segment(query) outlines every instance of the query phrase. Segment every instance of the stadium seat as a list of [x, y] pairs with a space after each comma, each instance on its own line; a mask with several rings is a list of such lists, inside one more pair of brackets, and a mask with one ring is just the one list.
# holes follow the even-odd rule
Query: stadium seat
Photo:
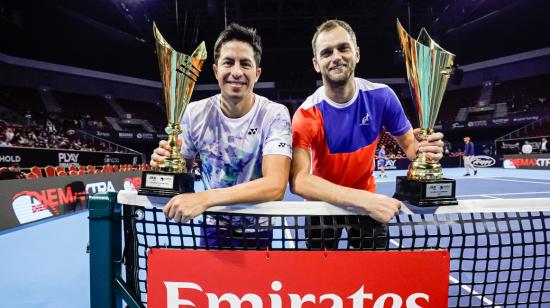
[[73, 176], [78, 175], [78, 171], [72, 170], [70, 170], [69, 173], [70, 176]]
[[45, 167], [44, 166], [44, 170], [46, 177], [52, 177], [56, 176], [56, 171], [55, 167], [49, 165]]
[[40, 167], [34, 166], [32, 167], [31, 168], [31, 173], [35, 174], [38, 177], [36, 178], [41, 178], [42, 176], [42, 171]]
[[74, 165], [70, 165], [69, 168], [69, 172], [72, 171], [76, 171], [79, 169]]
[[78, 173], [78, 175], [85, 175], [88, 173], [84, 170], [80, 170], [76, 173]]
[[64, 171], [60, 171], [56, 174], [59, 176], [67, 176], [68, 174]]
[[67, 174], [64, 167], [60, 166], [56, 166], [55, 169], [56, 172], [58, 176], [59, 176], [61, 172], [64, 172], [66, 176]]
[[90, 174], [94, 174], [95, 168], [96, 167], [92, 165], [88, 165], [87, 168], [87, 173]]
[[24, 176], [28, 179], [34, 179], [39, 178], [35, 173], [31, 172], [29, 173], [28, 173]]

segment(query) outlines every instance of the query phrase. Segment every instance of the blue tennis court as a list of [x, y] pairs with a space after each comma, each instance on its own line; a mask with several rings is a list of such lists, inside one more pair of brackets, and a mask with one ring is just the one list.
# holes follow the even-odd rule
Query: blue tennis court
[[[88, 213], [86, 210], [74, 214], [32, 224], [16, 229], [0, 233], [0, 244], [3, 248], [0, 254], [0, 301], [4, 307], [89, 307], [89, 257], [86, 251], [88, 239]], [[546, 171], [494, 169], [481, 169], [476, 177], [462, 177], [463, 169], [445, 170], [445, 176], [457, 179], [457, 196], [459, 200], [480, 199], [496, 204], [500, 203], [513, 208], [529, 207], [535, 202], [550, 202], [539, 198], [550, 198], [550, 174]], [[509, 279], [514, 280], [519, 272], [515, 268], [532, 268], [534, 277], [540, 275], [537, 271], [538, 265], [549, 263], [548, 247], [538, 245], [535, 239], [522, 238], [523, 242], [531, 240], [534, 244], [525, 246], [523, 251], [500, 251], [498, 256], [491, 248], [480, 251], [462, 249], [469, 257], [474, 258], [480, 254], [489, 260], [489, 267], [508, 267], [510, 271]], [[517, 232], [518, 228], [531, 228], [538, 231], [542, 224], [536, 219], [524, 217], [507, 226], [488, 226], [500, 230], [507, 229], [511, 235], [510, 242], [523, 235]], [[395, 176], [404, 174], [404, 171], [387, 171], [388, 177], [378, 180], [378, 191], [383, 194], [392, 195], [395, 188]], [[480, 273], [473, 276], [450, 277], [450, 282], [458, 285], [473, 281], [475, 286], [484, 281], [492, 281], [494, 273]], [[550, 290], [550, 283], [548, 277], [539, 277], [538, 281], [528, 285], [518, 283], [516, 287], [521, 290], [525, 288]], [[480, 241], [490, 241], [490, 238], [478, 238], [465, 236], [464, 247], [468, 247]], [[508, 257], [520, 253], [525, 257], [521, 264], [507, 263]], [[473, 297], [487, 305], [498, 299]], [[484, 290], [469, 289], [462, 287], [460, 292], [475, 294]], [[285, 200], [296, 201], [301, 199], [287, 192]], [[545, 230], [540, 230], [542, 238], [548, 238], [550, 234]], [[469, 228], [476, 228], [474, 223], [461, 231], [467, 233]], [[485, 286], [487, 288], [501, 288], [498, 284]], [[406, 243], [391, 243], [395, 245], [403, 245]], [[517, 200], [498, 200], [500, 199], [519, 199]], [[513, 225], [518, 223], [522, 226]]]

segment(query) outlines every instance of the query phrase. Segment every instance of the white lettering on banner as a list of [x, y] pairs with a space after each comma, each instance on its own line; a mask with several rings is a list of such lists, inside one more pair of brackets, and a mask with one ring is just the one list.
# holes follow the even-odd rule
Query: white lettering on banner
[[[230, 308], [242, 308], [245, 302], [250, 303], [245, 307], [258, 308], [282, 308], [282, 302], [281, 295], [277, 294], [269, 294], [271, 302], [269, 306], [264, 306], [262, 299], [258, 294], [248, 293], [240, 297], [232, 293], [225, 293], [219, 296], [217, 294], [204, 292], [200, 285], [192, 282], [174, 282], [164, 281], [166, 292], [167, 308], [178, 308], [182, 305], [196, 307], [195, 303], [188, 299], [180, 298], [180, 290], [185, 289], [189, 289], [199, 291], [206, 295], [208, 300], [208, 308], [219, 308], [222, 302], [227, 302]], [[376, 298], [373, 304], [373, 308], [383, 308], [389, 299], [392, 303], [392, 307], [402, 307], [403, 299], [400, 295], [393, 293], [385, 293]], [[359, 289], [347, 298], [352, 300], [352, 308], [363, 308], [366, 300], [373, 300], [373, 293], [365, 293], [363, 284]], [[316, 303], [318, 297], [313, 294], [306, 294], [302, 295], [291, 293], [288, 294], [292, 308], [301, 308], [304, 303]], [[406, 298], [405, 303], [405, 307], [410, 308], [421, 308], [416, 299], [421, 299], [429, 303], [429, 295], [424, 293], [413, 293]], [[319, 303], [328, 300], [332, 301], [332, 308], [343, 308], [343, 301], [341, 297], [335, 294], [330, 293], [319, 295]], [[273, 281], [271, 285], [272, 290], [277, 291], [282, 290], [282, 284], [278, 281]]]
[[396, 169], [395, 163], [396, 165], [396, 160], [390, 159], [391, 160], [387, 160], [385, 164], [385, 169], [391, 170]]
[[198, 285], [194, 283], [186, 282], [164, 282], [167, 292], [167, 308], [178, 308], [182, 305], [187, 305], [191, 306], [196, 307], [195, 304], [188, 300], [182, 299], [179, 298], [179, 289], [192, 289], [202, 291], [202, 288]]
[[104, 192], [114, 192], [116, 191], [111, 181], [107, 181], [109, 182], [102, 182], [90, 183], [86, 185], [86, 191], [93, 194], [93, 193]]
[[131, 133], [119, 132], [119, 138], [133, 138], [133, 133]]
[[18, 155], [13, 155], [15, 156], [9, 155], [2, 155], [4, 156], [0, 156], [0, 162], [12, 163], [13, 162], [19, 162], [21, 161], [21, 157]]
[[544, 167], [549, 167], [550, 165], [550, 159], [548, 158], [543, 159], [541, 158], [542, 159], [537, 159], [537, 166]]
[[452, 124], [452, 127], [453, 129], [458, 128], [463, 128], [464, 126], [463, 124], [459, 122], [456, 122]]
[[208, 300], [209, 304], [208, 308], [219, 308], [221, 303], [221, 302], [225, 301], [229, 303], [230, 308], [240, 308], [245, 301], [250, 303], [252, 308], [263, 308], [263, 303], [261, 299], [258, 295], [249, 293], [240, 298], [236, 295], [231, 293], [226, 293], [219, 297], [212, 293], [206, 293]]
[[120, 159], [117, 157], [112, 157], [108, 155], [107, 154], [104, 158], [104, 163], [116, 163], [116, 164], [120, 163]]
[[79, 153], [66, 153], [60, 152], [59, 154], [58, 152], [58, 157], [59, 163], [77, 163], [78, 161], [78, 159]]
[[100, 131], [96, 131], [96, 135], [102, 137], [110, 137], [110, 133]]

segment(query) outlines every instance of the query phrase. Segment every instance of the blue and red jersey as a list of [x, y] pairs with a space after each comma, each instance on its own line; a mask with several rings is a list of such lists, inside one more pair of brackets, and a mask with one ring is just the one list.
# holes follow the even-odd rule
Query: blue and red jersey
[[352, 99], [348, 102], [341, 104], [336, 103], [326, 97], [324, 87], [318, 88], [314, 94], [307, 98], [294, 115], [292, 123], [292, 130], [293, 146], [310, 150], [312, 154], [312, 174], [323, 178], [338, 185], [375, 192], [375, 181], [373, 175], [374, 168], [373, 159], [375, 155], [376, 145], [383, 127], [393, 136], [401, 136], [412, 128], [397, 97], [391, 88], [384, 84], [374, 83], [359, 78], [355, 78], [356, 91]]

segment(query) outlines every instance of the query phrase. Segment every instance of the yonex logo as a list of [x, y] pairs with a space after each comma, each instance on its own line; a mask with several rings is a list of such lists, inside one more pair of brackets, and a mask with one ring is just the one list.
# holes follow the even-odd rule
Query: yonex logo
[[250, 130], [249, 128], [248, 135], [255, 135], [257, 133], [258, 129], [259, 128], [251, 128]]
[[361, 123], [360, 125], [363, 126], [370, 124], [368, 123], [369, 121], [369, 115], [367, 112], [366, 115], [362, 118]]
[[282, 142], [280, 143], [279, 143], [278, 147], [280, 147], [281, 148], [286, 146], [286, 143]]

